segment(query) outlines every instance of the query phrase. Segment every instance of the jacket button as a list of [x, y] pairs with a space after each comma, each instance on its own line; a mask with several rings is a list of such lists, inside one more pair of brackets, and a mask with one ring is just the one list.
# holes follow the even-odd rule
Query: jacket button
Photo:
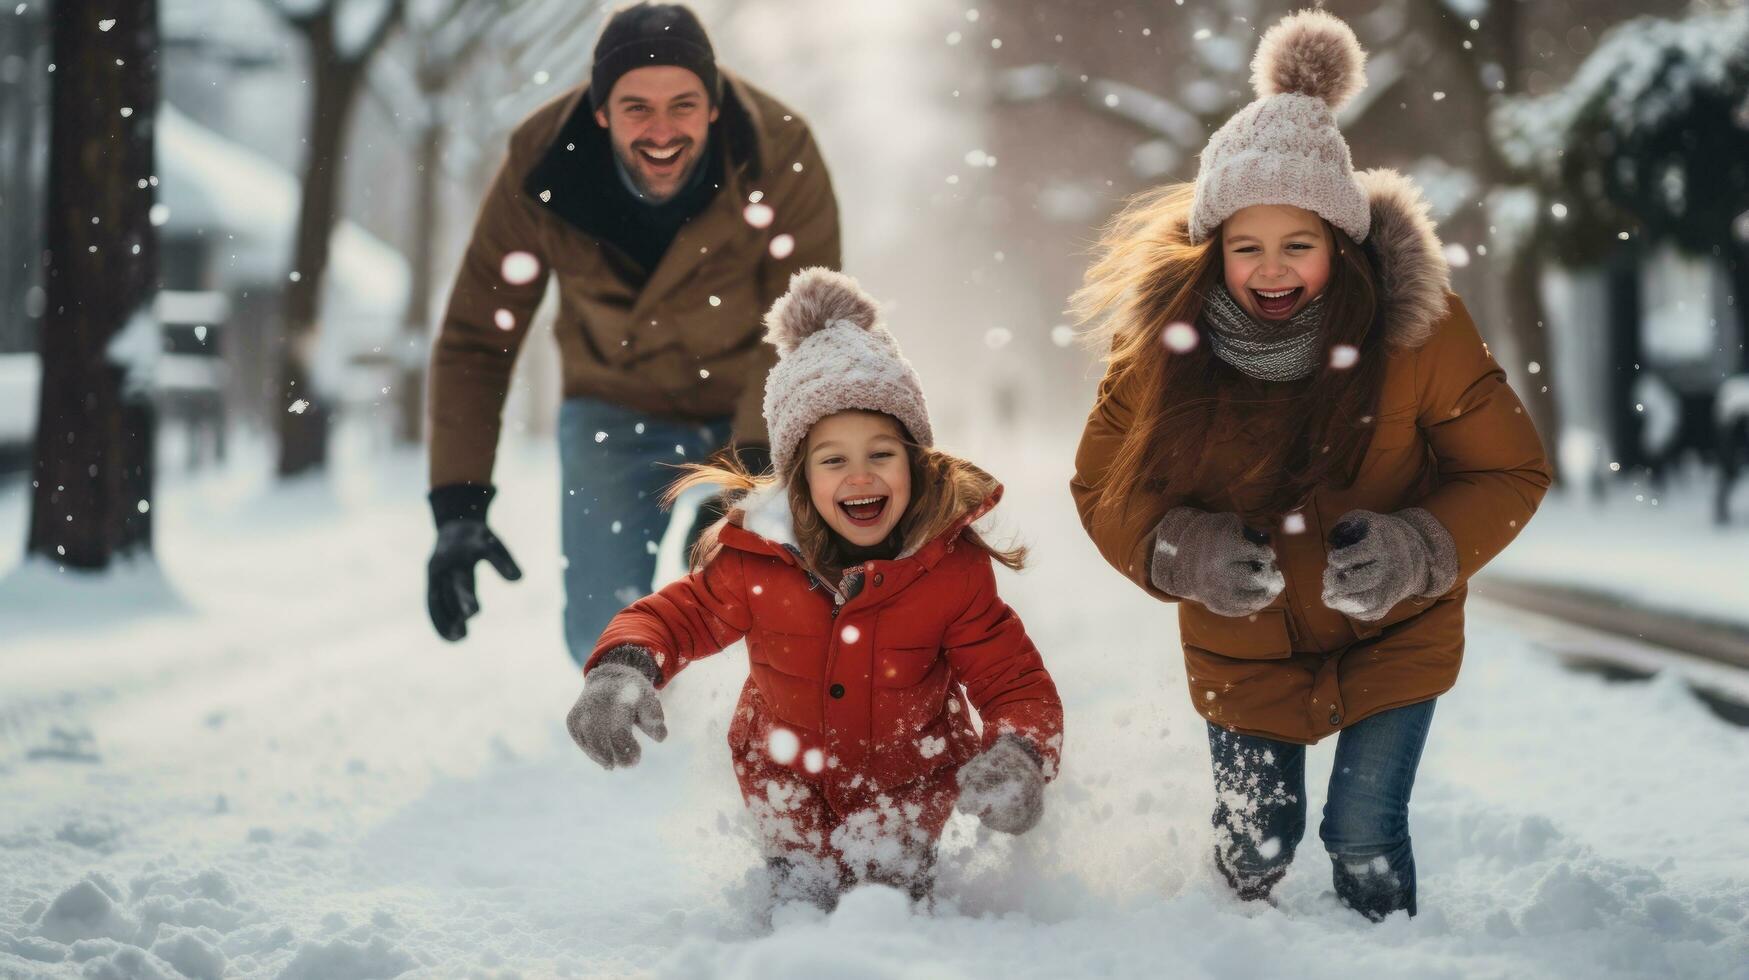
[[1342, 714], [1333, 711], [1329, 718], [1330, 725], [1335, 726], [1339, 725], [1342, 720]]
[[829, 691], [830, 695], [835, 699], [841, 699], [845, 696], [846, 690], [844, 686], [840, 683], [835, 683], [830, 686]]

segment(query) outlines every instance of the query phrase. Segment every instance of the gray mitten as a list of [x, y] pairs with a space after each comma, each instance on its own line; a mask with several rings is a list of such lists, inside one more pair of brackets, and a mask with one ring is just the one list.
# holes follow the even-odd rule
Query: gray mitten
[[966, 762], [955, 775], [961, 791], [956, 806], [961, 811], [978, 817], [984, 825], [995, 831], [1018, 835], [1031, 829], [1042, 816], [1044, 779], [1038, 755], [1020, 735], [1004, 734], [988, 749]]
[[[642, 752], [633, 732], [634, 725], [656, 742], [664, 741], [667, 733], [663, 711], [650, 675], [659, 676], [653, 657], [641, 649], [628, 647], [610, 651], [609, 656], [618, 655], [614, 661], [602, 660], [588, 673], [583, 691], [568, 715], [567, 726], [574, 741], [593, 760], [607, 769], [636, 765]], [[648, 670], [626, 662], [632, 658], [621, 651], [633, 651], [647, 662]]]
[[1410, 508], [1388, 515], [1357, 509], [1344, 514], [1333, 529], [1323, 584], [1322, 602], [1330, 608], [1365, 622], [1383, 618], [1390, 609], [1409, 597], [1435, 597], [1452, 589], [1458, 574], [1456, 546], [1449, 532], [1426, 509]]
[[1178, 507], [1168, 512], [1156, 527], [1150, 577], [1155, 586], [1168, 594], [1200, 603], [1218, 616], [1237, 617], [1250, 615], [1268, 606], [1285, 588], [1285, 579], [1277, 567], [1275, 554], [1269, 546], [1267, 533], [1249, 530], [1235, 513], [1210, 513], [1192, 507]]

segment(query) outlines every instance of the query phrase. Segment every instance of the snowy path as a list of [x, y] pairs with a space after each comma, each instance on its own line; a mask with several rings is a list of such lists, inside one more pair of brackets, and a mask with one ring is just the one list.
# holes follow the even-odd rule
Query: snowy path
[[[68, 602], [29, 567], [0, 583], [0, 976], [283, 976], [344, 980], [401, 975], [556, 976], [1156, 976], [1749, 977], [1749, 732], [1718, 721], [1673, 680], [1622, 686], [1566, 672], [1474, 606], [1465, 676], [1437, 713], [1413, 813], [1424, 914], [1374, 927], [1335, 905], [1314, 831], [1272, 906], [1236, 904], [1206, 864], [1210, 794], [1204, 728], [1186, 703], [1172, 614], [1115, 579], [1079, 533], [1060, 472], [988, 463], [1010, 483], [1006, 518], [1034, 546], [1035, 568], [1003, 584], [1054, 669], [1069, 709], [1066, 765], [1043, 826], [1023, 840], [983, 839], [967, 824], [950, 826], [940, 913], [914, 917], [894, 893], [860, 890], [833, 916], [786, 908], [775, 930], [760, 931], [742, 900], [755, 859], [722, 749], [724, 722], [746, 663], [735, 651], [690, 671], [666, 696], [672, 735], [637, 770], [602, 773], [570, 746], [560, 723], [579, 683], [559, 648], [556, 546], [552, 465], [539, 450], [509, 455], [494, 521], [530, 575], [517, 587], [488, 580], [472, 639], [452, 648], [423, 622], [421, 567], [430, 539], [412, 460], [353, 475], [338, 491], [262, 494], [211, 480], [177, 487], [160, 506], [165, 575], [186, 609], [160, 613], [164, 583], [139, 575]], [[20, 540], [25, 500], [0, 493], [0, 540]], [[1320, 807], [1331, 747], [1311, 753], [1312, 807]]]

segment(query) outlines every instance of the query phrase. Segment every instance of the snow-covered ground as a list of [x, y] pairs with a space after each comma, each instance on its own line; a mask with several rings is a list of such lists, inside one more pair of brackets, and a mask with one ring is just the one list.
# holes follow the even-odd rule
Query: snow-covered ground
[[[437, 640], [423, 616], [423, 564], [431, 538], [416, 458], [343, 465], [328, 486], [270, 488], [265, 461], [240, 452], [230, 473], [168, 484], [158, 502], [161, 567], [82, 584], [42, 566], [0, 570], [0, 976], [371, 978], [397, 976], [606, 976], [1749, 977], [1749, 732], [1718, 720], [1674, 679], [1624, 686], [1565, 671], [1477, 603], [1464, 679], [1439, 706], [1413, 809], [1423, 914], [1373, 926], [1334, 903], [1323, 853], [1312, 835], [1272, 905], [1237, 903], [1209, 866], [1211, 791], [1204, 728], [1187, 703], [1173, 615], [1105, 569], [1079, 529], [1065, 489], [1073, 433], [1031, 434], [1037, 460], [970, 452], [1008, 481], [1007, 521], [1035, 547], [1035, 567], [1003, 583], [1054, 670], [1068, 707], [1065, 765], [1042, 826], [1022, 839], [987, 837], [956, 816], [935, 913], [915, 915], [893, 891], [858, 890], [833, 915], [786, 907], [764, 928], [751, 901], [756, 858], [722, 746], [726, 719], [746, 661], [734, 650], [687, 673], [665, 696], [672, 735], [632, 771], [602, 772], [570, 745], [561, 722], [579, 682], [560, 646], [555, 465], [546, 445], [515, 446], [502, 456], [494, 522], [529, 574], [511, 586], [484, 572], [484, 613], [461, 646]], [[0, 541], [21, 541], [28, 500], [17, 486], [0, 492]], [[1311, 805], [1320, 807], [1330, 745], [1311, 752]]]
[[1601, 499], [1569, 490], [1551, 494], [1513, 548], [1503, 553], [1487, 571], [1503, 578], [1515, 578], [1580, 588], [1653, 609], [1716, 621], [1749, 624], [1749, 481], [1741, 481], [1733, 494], [1735, 522], [1722, 528], [1712, 522], [1716, 471], [1686, 466], [1662, 489], [1625, 480], [1610, 484]]

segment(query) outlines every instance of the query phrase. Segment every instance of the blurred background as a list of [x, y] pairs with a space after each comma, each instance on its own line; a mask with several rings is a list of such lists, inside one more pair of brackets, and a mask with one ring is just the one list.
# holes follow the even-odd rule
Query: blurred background
[[[347, 817], [320, 830], [328, 841], [383, 833], [374, 803], [335, 784], [395, 769], [355, 744], [381, 733], [384, 698], [406, 719], [435, 702], [455, 744], [436, 732], [384, 800], [424, 798], [433, 770], [458, 778], [510, 758], [546, 757], [573, 681], [559, 635], [554, 437], [560, 386], [548, 308], [524, 348], [507, 414], [494, 523], [532, 579], [515, 589], [487, 580], [473, 641], [444, 648], [424, 622], [423, 378], [431, 341], [477, 206], [516, 123], [584, 79], [607, 4], [581, 0], [146, 0], [120, 16], [89, 0], [8, 0], [0, 6], [0, 773], [31, 806], [8, 830], [43, 849], [3, 895], [22, 937], [92, 854], [127, 835], [82, 799], [105, 791], [142, 808], [154, 793], [45, 764], [169, 766], [176, 796], [231, 814], [341, 795]], [[1662, 706], [1641, 741], [1681, 728], [1701, 743], [1741, 747], [1749, 702], [1749, 10], [1726, 0], [1328, 0], [1368, 48], [1368, 87], [1340, 115], [1357, 167], [1393, 166], [1415, 177], [1431, 202], [1455, 282], [1558, 462], [1559, 483], [1521, 539], [1474, 584], [1489, 635], [1552, 655], [1558, 694], [1575, 669]], [[1071, 665], [1094, 617], [1118, 646], [1142, 636], [1171, 653], [1171, 614], [1126, 596], [1075, 526], [1065, 481], [1100, 367], [1063, 312], [1101, 226], [1131, 193], [1192, 177], [1210, 132], [1250, 99], [1249, 60], [1259, 32], [1295, 5], [1257, 0], [697, 0], [721, 61], [797, 109], [814, 128], [842, 208], [845, 267], [871, 289], [923, 379], [942, 442], [1007, 479], [1016, 532], [1040, 546], [1030, 585], [1040, 605], [1083, 604], [1048, 617]], [[295, 786], [217, 787], [219, 769], [259, 767], [244, 750], [205, 747], [212, 731], [260, 753], [320, 730]], [[43, 404], [73, 406], [96, 453], [79, 488], [36, 424]], [[1729, 833], [1726, 896], [1745, 897], [1743, 791], [1715, 786], [1713, 833]], [[1683, 773], [1743, 785], [1741, 751], [1720, 749]], [[288, 828], [254, 815], [225, 837], [263, 848], [317, 819]], [[145, 731], [223, 762], [211, 772], [169, 763]], [[1742, 922], [1734, 930], [1670, 934], [1713, 950], [1741, 950]], [[534, 697], [548, 725], [499, 730]], [[1185, 716], [1171, 655], [1159, 679], [1175, 714]], [[229, 952], [281, 967], [292, 946]], [[1629, 927], [1607, 917], [1585, 925], [1594, 940]], [[1499, 765], [1523, 756], [1524, 742], [1500, 741]]]

